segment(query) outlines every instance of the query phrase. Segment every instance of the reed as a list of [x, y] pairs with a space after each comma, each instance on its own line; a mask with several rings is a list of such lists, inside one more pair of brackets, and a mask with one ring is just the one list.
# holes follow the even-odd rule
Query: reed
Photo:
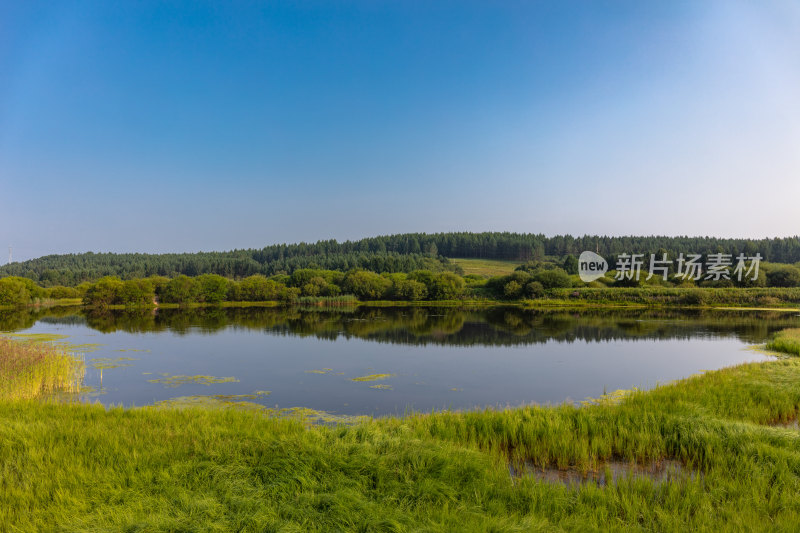
[[84, 373], [84, 362], [61, 349], [45, 343], [11, 339], [0, 335], [0, 399], [14, 400], [37, 399], [58, 392], [66, 392], [71, 393], [79, 391]]

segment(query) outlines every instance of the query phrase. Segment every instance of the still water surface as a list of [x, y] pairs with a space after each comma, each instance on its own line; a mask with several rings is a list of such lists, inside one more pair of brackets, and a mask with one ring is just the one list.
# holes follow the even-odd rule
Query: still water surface
[[[548, 311], [496, 307], [471, 311], [433, 308], [361, 308], [344, 312], [308, 309], [238, 308], [91, 313], [79, 308], [0, 313], [0, 330], [65, 335], [63, 341], [84, 354], [87, 365], [85, 384], [92, 392], [84, 400], [111, 405], [140, 406], [176, 398], [251, 395], [246, 400], [278, 408], [304, 407], [340, 415], [383, 415], [419, 411], [576, 402], [618, 389], [648, 388], [705, 370], [769, 358], [747, 346], [765, 342], [776, 329], [800, 326], [798, 313], [714, 311], [689, 312], [634, 310]], [[352, 380], [378, 374], [380, 379]], [[205, 383], [195, 375], [214, 378]]]

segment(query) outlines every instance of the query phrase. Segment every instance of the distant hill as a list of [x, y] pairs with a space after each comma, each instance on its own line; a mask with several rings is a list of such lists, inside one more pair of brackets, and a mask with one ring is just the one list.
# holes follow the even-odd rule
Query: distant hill
[[290, 273], [299, 268], [320, 268], [336, 270], [359, 268], [380, 272], [406, 272], [418, 269], [445, 270], [458, 268], [447, 258], [476, 258], [525, 262], [529, 260], [578, 254], [584, 250], [598, 251], [603, 256], [614, 256], [620, 253], [668, 253], [672, 256], [682, 253], [760, 253], [765, 261], [788, 263], [800, 262], [800, 237], [765, 239], [725, 239], [709, 237], [628, 236], [624, 237], [592, 236], [575, 237], [564, 235], [549, 237], [539, 234], [489, 232], [479, 233], [459, 232], [430, 234], [420, 233], [388, 235], [343, 242], [332, 240], [309, 243], [272, 245], [259, 249], [174, 254], [94, 253], [51, 255], [0, 267], [0, 277], [15, 275], [30, 278], [44, 286], [63, 285], [70, 286], [112, 275], [128, 278], [159, 275], [172, 277], [179, 274], [194, 275], [213, 273], [235, 278], [258, 274]]

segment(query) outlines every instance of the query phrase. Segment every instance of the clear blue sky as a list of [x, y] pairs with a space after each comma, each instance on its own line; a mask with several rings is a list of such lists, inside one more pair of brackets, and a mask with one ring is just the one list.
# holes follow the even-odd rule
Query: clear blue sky
[[755, 237], [800, 234], [800, 6], [797, 2], [675, 1], [424, 2], [371, 0], [362, 2], [0, 2], [0, 252], [13, 243], [17, 260], [53, 253], [92, 251], [190, 251], [258, 247], [272, 243], [419, 231], [483, 230], [585, 234], [680, 234]]

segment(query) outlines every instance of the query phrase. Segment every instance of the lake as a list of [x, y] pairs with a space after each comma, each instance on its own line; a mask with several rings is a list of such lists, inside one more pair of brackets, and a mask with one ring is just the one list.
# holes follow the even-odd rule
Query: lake
[[101, 312], [64, 307], [47, 309], [0, 312], [0, 329], [7, 332], [53, 334], [68, 348], [82, 354], [87, 365], [83, 400], [108, 405], [140, 406], [163, 402], [246, 401], [277, 408], [303, 407], [336, 415], [392, 415], [406, 412], [577, 402], [619, 389], [648, 388], [710, 369], [770, 358], [747, 346], [766, 342], [774, 331], [800, 325], [798, 312], [631, 310], [532, 310], [515, 307], [493, 307], [469, 310], [415, 307], [332, 310], [317, 308], [207, 308]]

